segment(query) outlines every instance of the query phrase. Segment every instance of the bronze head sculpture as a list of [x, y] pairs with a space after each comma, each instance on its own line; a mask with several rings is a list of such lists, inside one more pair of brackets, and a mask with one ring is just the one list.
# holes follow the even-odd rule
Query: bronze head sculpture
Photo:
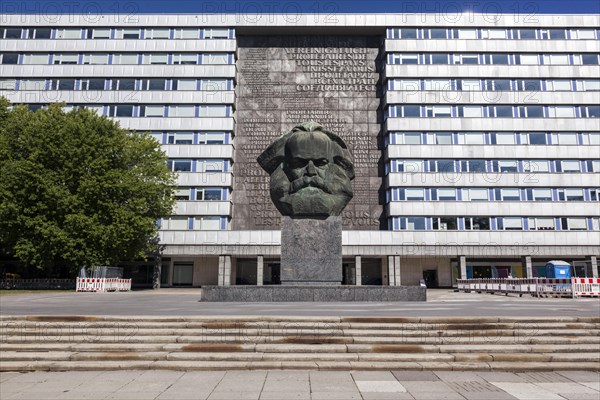
[[287, 216], [316, 217], [339, 216], [353, 196], [351, 182], [354, 177], [354, 169], [350, 153], [342, 139], [334, 133], [324, 130], [322, 126], [315, 122], [307, 122], [297, 126], [277, 139], [257, 159], [262, 168], [270, 174], [270, 194], [273, 202], [282, 215]]

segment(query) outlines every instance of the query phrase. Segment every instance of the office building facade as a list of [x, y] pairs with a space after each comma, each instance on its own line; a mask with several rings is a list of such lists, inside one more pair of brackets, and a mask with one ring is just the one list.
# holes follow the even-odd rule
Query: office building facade
[[[431, 286], [452, 286], [459, 277], [544, 276], [544, 263], [555, 258], [575, 263], [577, 275], [597, 276], [600, 236], [600, 17], [593, 15], [509, 15], [492, 17], [478, 14], [216, 15], [105, 15], [0, 15], [0, 93], [12, 102], [36, 108], [61, 100], [68, 108], [84, 106], [119, 121], [124, 128], [149, 132], [162, 144], [172, 170], [178, 173], [177, 204], [172, 215], [161, 220], [162, 286], [241, 285], [278, 284], [280, 244], [279, 215], [268, 197], [268, 175], [256, 164], [256, 158], [275, 137], [310, 119], [341, 136], [349, 145], [355, 163], [354, 198], [343, 214], [344, 285], [416, 285], [423, 279]], [[152, 283], [152, 263], [136, 262], [128, 265], [128, 273], [140, 283]]]

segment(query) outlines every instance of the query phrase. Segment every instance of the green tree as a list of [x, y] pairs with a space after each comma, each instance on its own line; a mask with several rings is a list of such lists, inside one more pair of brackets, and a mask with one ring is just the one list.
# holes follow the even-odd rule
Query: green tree
[[158, 143], [147, 133], [130, 132], [119, 127], [118, 123], [89, 110], [79, 108], [65, 113], [59, 103], [33, 112], [24, 106], [13, 106], [4, 98], [0, 98], [0, 248], [18, 258], [26, 265], [34, 266], [54, 274], [59, 270], [73, 272], [83, 266], [114, 265], [122, 260], [146, 257], [156, 246], [157, 220], [171, 212], [174, 204], [173, 195], [174, 176], [167, 168], [167, 160]]

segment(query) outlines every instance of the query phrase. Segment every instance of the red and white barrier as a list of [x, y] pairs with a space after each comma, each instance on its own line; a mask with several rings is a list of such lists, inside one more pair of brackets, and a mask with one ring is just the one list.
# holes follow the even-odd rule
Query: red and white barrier
[[77, 278], [76, 283], [76, 292], [95, 292], [118, 291], [127, 291], [131, 290], [131, 279], [107, 278]]
[[600, 278], [572, 278], [572, 293], [573, 297], [589, 296], [594, 297], [600, 297]]
[[562, 279], [558, 278], [554, 279], [550, 278], [489, 278], [487, 279], [458, 279], [457, 284], [458, 290], [469, 292], [473, 291], [477, 292], [500, 293], [517, 293], [521, 296], [524, 294], [530, 294], [537, 297], [560, 296], [578, 297], [587, 296], [600, 297], [600, 278], [574, 278]]

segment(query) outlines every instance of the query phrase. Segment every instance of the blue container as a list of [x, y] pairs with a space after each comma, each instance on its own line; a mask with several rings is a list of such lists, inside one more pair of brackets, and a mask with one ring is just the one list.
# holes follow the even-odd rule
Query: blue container
[[546, 264], [546, 278], [566, 279], [571, 278], [571, 266], [567, 263], [563, 261], [551, 261]]

